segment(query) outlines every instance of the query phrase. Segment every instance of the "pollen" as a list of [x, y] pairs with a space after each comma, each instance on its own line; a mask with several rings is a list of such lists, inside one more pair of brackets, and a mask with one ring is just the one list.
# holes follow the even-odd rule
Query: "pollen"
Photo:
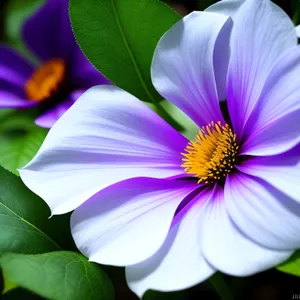
[[55, 94], [58, 90], [62, 84], [65, 78], [66, 72], [66, 66], [64, 60], [55, 58], [46, 62], [32, 74], [31, 78], [26, 82], [25, 87], [25, 91], [27, 98], [31, 101], [35, 101], [40, 102], [45, 100], [49, 98]]
[[223, 125], [222, 127], [221, 122], [216, 123], [212, 122], [201, 128], [194, 141], [190, 141], [186, 147], [184, 153], [182, 153], [183, 157], [183, 162], [182, 166], [187, 174], [195, 176], [199, 179], [197, 183], [204, 183], [206, 184], [213, 183], [224, 180], [227, 174], [233, 171], [239, 148], [236, 142], [236, 136], [228, 124]]

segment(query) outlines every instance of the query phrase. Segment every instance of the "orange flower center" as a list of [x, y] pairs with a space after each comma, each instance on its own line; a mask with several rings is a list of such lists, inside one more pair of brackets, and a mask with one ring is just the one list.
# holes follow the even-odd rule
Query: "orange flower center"
[[186, 173], [193, 175], [199, 178], [198, 183], [214, 183], [225, 178], [225, 176], [233, 170], [239, 148], [236, 143], [236, 136], [228, 124], [222, 127], [221, 122], [216, 123], [212, 122], [204, 127], [202, 127], [196, 137], [195, 141], [189, 142], [185, 149], [185, 153], [182, 153], [183, 157], [183, 162], [182, 167], [184, 167]]
[[48, 61], [35, 71], [29, 80], [25, 83], [25, 91], [27, 96], [30, 101], [36, 101], [40, 102], [47, 99], [55, 94], [63, 82], [65, 78], [66, 74], [66, 65], [64, 60], [55, 58]]

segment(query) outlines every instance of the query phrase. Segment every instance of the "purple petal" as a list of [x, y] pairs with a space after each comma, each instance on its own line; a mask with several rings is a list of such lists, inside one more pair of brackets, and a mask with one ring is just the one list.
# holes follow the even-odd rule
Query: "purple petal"
[[199, 212], [202, 208], [202, 203], [208, 200], [211, 193], [203, 192], [196, 202], [192, 201], [186, 206], [184, 210], [177, 214], [164, 244], [155, 255], [141, 263], [131, 266], [126, 267], [126, 277], [128, 284], [132, 291], [136, 293], [141, 298], [145, 291], [152, 289], [166, 292], [179, 290], [188, 288], [197, 284], [205, 280], [212, 275], [215, 271], [206, 261], [201, 253], [199, 243]]
[[26, 108], [31, 107], [37, 105], [37, 102], [29, 101], [26, 99], [22, 98], [16, 94], [11, 92], [7, 91], [0, 90], [0, 108]]
[[228, 75], [227, 97], [228, 103], [228, 107], [232, 122], [233, 128], [239, 139], [243, 138], [243, 128], [253, 109], [258, 99], [267, 78], [270, 72], [277, 60], [293, 47], [297, 45], [297, 39], [294, 26], [289, 17], [278, 7], [267, 0], [257, 1], [248, 0], [243, 4], [234, 17], [234, 23], [231, 40], [231, 54]]
[[28, 47], [43, 61], [53, 58], [65, 58], [68, 62], [72, 54], [74, 46], [77, 46], [71, 28], [71, 26], [68, 14], [68, 0], [47, 0], [45, 4], [26, 21], [23, 27], [23, 38]]
[[48, 203], [54, 214], [64, 213], [77, 207], [100, 190], [119, 181], [134, 177], [143, 176], [161, 178], [174, 176], [182, 173], [182, 153], [188, 142], [182, 135], [175, 130], [143, 103], [133, 96], [116, 87], [102, 85], [90, 89], [54, 124], [37, 155], [24, 169], [20, 170], [21, 177], [25, 184]]
[[279, 250], [292, 250], [300, 248], [300, 204], [290, 198], [260, 179], [240, 173], [233, 176], [229, 176], [225, 186], [225, 203], [229, 214], [240, 230], [252, 240], [268, 248]]
[[[292, 251], [277, 251], [262, 247], [245, 236], [236, 226], [231, 220], [226, 210], [224, 199], [223, 190], [216, 190], [213, 201], [211, 201], [205, 206], [199, 227], [202, 232], [200, 243], [202, 250], [204, 256], [212, 266], [224, 273], [236, 276], [248, 276], [265, 270], [275, 266], [284, 261], [294, 252]], [[236, 197], [235, 200], [243, 205], [241, 200], [244, 198]], [[283, 222], [278, 222], [280, 216], [276, 216], [278, 225]], [[225, 201], [227, 203], [227, 193]], [[249, 216], [244, 214], [244, 218]], [[247, 189], [246, 196], [249, 191]]]
[[281, 58], [272, 70], [268, 78], [245, 130], [248, 137], [241, 150], [243, 154], [256, 155], [272, 155], [281, 153], [288, 150], [297, 144], [300, 140], [300, 103], [299, 99], [300, 87], [300, 82], [298, 78], [300, 71], [300, 46], [291, 49], [282, 59]]
[[274, 156], [260, 157], [253, 157], [245, 162], [240, 166], [236, 166], [239, 170], [245, 173], [250, 175], [255, 176], [264, 180], [270, 184], [290, 197], [300, 202], [300, 144], [291, 150], [282, 154]]
[[144, 178], [136, 178], [127, 180], [116, 184], [101, 191], [92, 198], [76, 209], [71, 218], [72, 235], [79, 250], [92, 261], [103, 264], [119, 266], [125, 266], [141, 262], [151, 256], [160, 248], [168, 234], [175, 212], [180, 202], [191, 192], [197, 187], [197, 183], [158, 179]]
[[34, 68], [29, 61], [28, 61], [14, 50], [8, 46], [0, 45], [0, 58], [1, 56], [0, 65], [0, 87], [2, 82], [7, 83], [13, 86], [24, 89], [25, 84], [32, 74], [34, 70]]
[[163, 36], [159, 42], [155, 52], [151, 69], [152, 80], [155, 87], [162, 96], [174, 104], [189, 116], [198, 126], [202, 126], [206, 125], [212, 121], [224, 121], [219, 106], [219, 99], [225, 98], [225, 86], [229, 54], [229, 38], [232, 24], [231, 20], [223, 16], [215, 14], [202, 12], [194, 12], [185, 17], [175, 25]]
[[71, 93], [68, 99], [57, 105], [57, 106], [46, 112], [40, 116], [35, 120], [35, 124], [41, 127], [46, 128], [51, 128], [58, 119], [68, 110], [79, 97], [83, 95], [84, 91], [85, 90], [76, 90]]

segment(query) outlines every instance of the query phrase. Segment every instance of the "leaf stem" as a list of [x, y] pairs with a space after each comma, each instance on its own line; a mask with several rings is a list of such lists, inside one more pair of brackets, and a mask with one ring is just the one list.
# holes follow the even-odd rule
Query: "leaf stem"
[[211, 284], [222, 300], [234, 300], [234, 297], [232, 293], [228, 287], [224, 279], [223, 275], [219, 272], [217, 272], [211, 277], [209, 279], [210, 284]]

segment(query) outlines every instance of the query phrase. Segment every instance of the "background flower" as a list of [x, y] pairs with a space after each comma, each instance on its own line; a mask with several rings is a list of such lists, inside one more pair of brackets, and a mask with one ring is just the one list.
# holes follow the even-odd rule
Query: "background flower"
[[22, 56], [12, 49], [6, 46], [0, 46], [0, 107], [5, 108], [20, 108], [37, 107], [41, 115], [35, 120], [36, 124], [42, 127], [50, 128], [53, 124], [78, 98], [87, 88], [97, 84], [109, 84], [108, 80], [89, 63], [82, 53], [75, 41], [71, 28], [68, 12], [68, 0], [48, 0], [40, 9], [25, 22], [22, 34], [24, 42], [40, 62], [38, 66], [33, 65], [30, 61]]

